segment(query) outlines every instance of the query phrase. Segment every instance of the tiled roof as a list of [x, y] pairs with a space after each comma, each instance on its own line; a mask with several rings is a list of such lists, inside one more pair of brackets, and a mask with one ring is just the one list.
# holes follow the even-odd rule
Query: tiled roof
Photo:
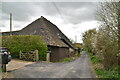
[[[39, 35], [44, 37], [44, 41], [49, 45], [52, 46], [67, 47], [69, 46], [73, 48], [73, 46], [69, 39], [57, 28], [57, 26], [52, 23], [48, 20], [42, 16], [40, 16], [42, 17], [36, 20], [30, 24], [26, 26], [26, 27], [19, 31], [13, 31], [12, 34], [15, 35]], [[5, 32], [1, 34], [5, 35], [9, 35], [11, 33], [7, 32]]]

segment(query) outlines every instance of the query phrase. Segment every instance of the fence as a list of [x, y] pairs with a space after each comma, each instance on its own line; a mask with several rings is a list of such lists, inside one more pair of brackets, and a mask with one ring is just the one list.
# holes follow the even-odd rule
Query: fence
[[35, 61], [34, 62], [39, 60], [39, 57], [38, 50], [34, 50], [36, 51], [24, 52], [20, 51], [19, 58], [23, 60], [31, 61]]

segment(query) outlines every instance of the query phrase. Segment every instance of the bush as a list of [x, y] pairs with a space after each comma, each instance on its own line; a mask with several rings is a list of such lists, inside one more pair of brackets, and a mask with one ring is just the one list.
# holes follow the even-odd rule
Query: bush
[[38, 50], [39, 52], [39, 56], [40, 60], [45, 60], [46, 58], [47, 45], [44, 43], [41, 36], [26, 35], [14, 35], [12, 36], [3, 36], [2, 39], [2, 46], [5, 47], [10, 48], [10, 51], [13, 58], [18, 58], [19, 57], [19, 53], [20, 51], [25, 52], [33, 51], [34, 50]]

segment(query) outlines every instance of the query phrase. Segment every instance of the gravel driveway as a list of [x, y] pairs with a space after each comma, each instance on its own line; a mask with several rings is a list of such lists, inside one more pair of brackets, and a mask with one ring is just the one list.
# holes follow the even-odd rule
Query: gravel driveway
[[50, 63], [38, 62], [33, 64], [27, 65], [26, 66], [14, 71], [12, 71], [12, 75], [13, 74], [15, 78], [95, 78], [95, 76], [92, 71], [91, 66], [91, 64], [88, 56], [85, 51], [83, 51], [81, 57], [76, 59], [76, 60], [70, 62], [64, 63]]

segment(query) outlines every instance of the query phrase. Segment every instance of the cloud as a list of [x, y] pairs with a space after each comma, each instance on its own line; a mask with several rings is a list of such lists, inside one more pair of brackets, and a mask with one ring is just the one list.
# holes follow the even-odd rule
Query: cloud
[[[70, 23], [77, 24], [81, 22], [86, 21], [95, 20], [95, 16], [93, 15], [95, 15], [97, 2], [49, 2], [51, 3], [46, 3], [46, 6], [44, 6], [44, 10], [45, 14], [50, 15], [54, 17], [55, 16], [56, 18], [56, 15], [60, 16], [65, 22], [66, 23]], [[40, 6], [38, 2], [37, 5], [38, 6]]]
[[72, 9], [74, 10], [70, 9], [69, 10], [71, 11], [67, 12], [66, 16], [67, 15], [71, 15], [67, 18], [66, 18], [69, 22], [74, 24], [78, 24], [85, 21], [90, 21], [95, 20], [94, 13], [95, 13], [95, 9], [94, 6], [96, 6], [92, 3], [88, 3], [90, 4], [83, 2], [85, 3], [81, 2], [82, 3], [74, 3], [74, 5], [78, 4], [82, 6], [77, 6], [79, 7]]
[[[0, 29], [3, 31], [8, 31], [9, 29], [9, 13], [12, 13], [13, 15], [13, 30], [16, 30], [21, 29], [29, 24], [33, 21], [37, 19], [41, 16], [43, 16], [45, 17], [53, 23], [57, 25], [62, 32], [66, 34], [69, 38], [74, 38], [74, 36], [79, 34], [78, 32], [80, 31], [80, 33], [85, 30], [84, 29], [84, 28], [80, 26], [84, 24], [84, 25], [89, 26], [88, 23], [84, 23], [87, 22], [91, 22], [95, 24], [95, 23], [91, 21], [95, 21], [95, 15], [97, 2], [3, 2], [2, 5], [2, 10], [3, 24], [1, 24], [2, 28]], [[92, 27], [87, 27], [88, 29]]]
[[39, 3], [35, 2], [34, 3], [30, 2], [5, 2], [1, 4], [3, 5], [2, 6], [3, 14], [6, 14], [3, 17], [3, 19], [9, 19], [9, 16], [5, 16], [8, 15], [10, 13], [12, 13], [14, 15], [13, 18], [14, 20], [21, 21], [29, 20], [30, 18], [30, 17], [38, 15], [40, 16], [43, 15], [47, 15], [55, 17], [60, 15], [64, 18], [66, 22], [75, 23], [79, 23], [83, 21], [94, 20], [95, 3], [94, 1], [94, 3], [90, 2], [45, 2], [47, 3], [43, 2], [37, 2]]
[[[30, 16], [35, 14], [34, 11], [33, 3], [23, 3], [19, 2], [21, 3], [17, 2], [5, 2], [3, 3], [2, 4], [2, 10], [4, 15], [9, 15], [9, 13], [12, 13], [13, 15], [13, 19], [19, 21], [29, 20]], [[9, 19], [9, 17], [7, 16], [3, 16], [3, 19]]]

